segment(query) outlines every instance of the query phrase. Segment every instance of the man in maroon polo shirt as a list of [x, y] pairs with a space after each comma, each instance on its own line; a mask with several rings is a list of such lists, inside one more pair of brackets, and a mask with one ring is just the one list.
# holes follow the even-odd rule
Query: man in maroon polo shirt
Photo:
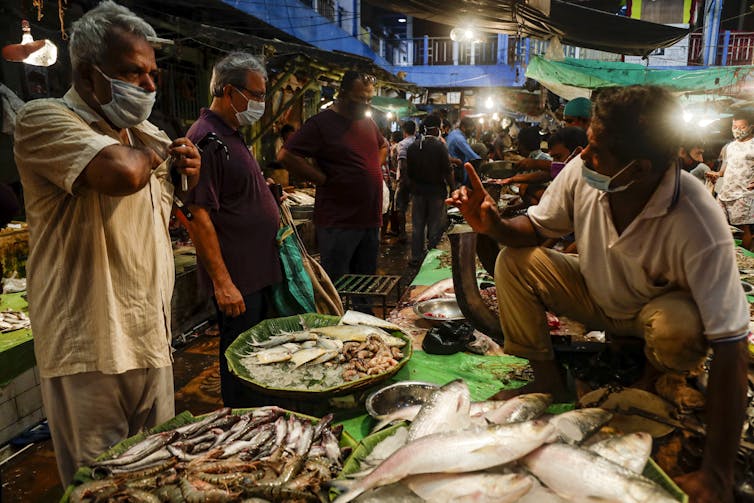
[[201, 110], [200, 116], [186, 135], [203, 148], [201, 177], [197, 186], [185, 199], [194, 216], [189, 229], [200, 259], [201, 278], [212, 290], [217, 309], [220, 328], [220, 361], [222, 398], [225, 406], [244, 407], [263, 404], [263, 398], [250, 395], [244, 385], [229, 372], [224, 352], [237, 336], [262, 320], [267, 307], [266, 294], [267, 287], [282, 280], [276, 237], [279, 224], [279, 209], [260, 169], [237, 128], [255, 123], [264, 114], [266, 86], [266, 70], [253, 55], [235, 51], [215, 64], [210, 85], [213, 98], [210, 107]]
[[[387, 155], [388, 145], [374, 121], [365, 115], [374, 92], [374, 77], [349, 70], [344, 74], [337, 99], [332, 108], [323, 111], [309, 119], [285, 144], [277, 156], [284, 167], [298, 176], [313, 181], [317, 186], [314, 216], [322, 266], [334, 282], [345, 273], [372, 274], [376, 272], [382, 209], [382, 176], [380, 167]], [[305, 158], [316, 159], [316, 165], [310, 164]]]

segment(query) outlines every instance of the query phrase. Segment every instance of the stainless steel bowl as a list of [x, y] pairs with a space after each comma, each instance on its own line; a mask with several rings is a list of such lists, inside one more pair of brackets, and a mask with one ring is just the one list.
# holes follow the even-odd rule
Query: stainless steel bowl
[[455, 298], [439, 298], [428, 300], [415, 305], [414, 308], [415, 313], [425, 319], [435, 321], [447, 321], [464, 319], [464, 316]]
[[372, 393], [367, 397], [365, 405], [367, 412], [373, 417], [384, 416], [404, 407], [424, 404], [439, 386], [431, 383], [415, 381], [405, 381], [393, 384], [380, 389]]

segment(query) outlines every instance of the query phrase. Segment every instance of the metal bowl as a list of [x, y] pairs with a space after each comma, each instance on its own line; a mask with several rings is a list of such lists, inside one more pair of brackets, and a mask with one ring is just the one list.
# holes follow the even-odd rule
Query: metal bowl
[[427, 300], [414, 306], [415, 313], [425, 319], [435, 321], [447, 321], [464, 319], [464, 316], [455, 298], [439, 298]]
[[404, 381], [393, 384], [380, 389], [372, 393], [367, 397], [365, 405], [367, 412], [373, 417], [381, 416], [392, 413], [401, 408], [416, 405], [421, 405], [428, 401], [433, 392], [440, 387], [429, 382], [409, 381]]

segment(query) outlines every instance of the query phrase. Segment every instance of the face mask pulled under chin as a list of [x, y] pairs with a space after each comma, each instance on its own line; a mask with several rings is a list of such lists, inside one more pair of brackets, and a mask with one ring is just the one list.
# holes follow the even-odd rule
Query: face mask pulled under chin
[[99, 67], [93, 66], [110, 82], [111, 90], [111, 101], [100, 105], [102, 111], [112, 124], [119, 128], [128, 128], [133, 127], [145, 121], [151, 112], [156, 98], [156, 93], [144, 90], [140, 87], [121, 80], [109, 78]]
[[633, 160], [627, 164], [617, 173], [611, 177], [597, 172], [587, 167], [586, 164], [582, 164], [582, 176], [588, 185], [598, 190], [608, 193], [615, 193], [625, 190], [636, 181], [632, 180], [622, 186], [614, 187], [610, 187], [613, 181], [623, 173], [627, 169], [637, 161]]

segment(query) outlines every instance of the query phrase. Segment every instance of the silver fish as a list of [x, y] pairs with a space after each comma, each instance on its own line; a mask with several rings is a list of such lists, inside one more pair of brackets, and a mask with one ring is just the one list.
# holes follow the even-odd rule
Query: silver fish
[[494, 425], [478, 431], [465, 431], [440, 433], [426, 436], [405, 445], [383, 462], [367, 476], [352, 484], [334, 481], [333, 485], [346, 488], [347, 492], [340, 495], [334, 502], [339, 503], [347, 503], [369, 489], [398, 481], [408, 476], [429, 473], [461, 473], [481, 470], [513, 461], [527, 454], [556, 436], [554, 428], [545, 421], [531, 421], [506, 425]]
[[177, 431], [168, 431], [151, 435], [144, 440], [131, 447], [119, 456], [106, 460], [93, 463], [92, 466], [102, 466], [109, 467], [127, 465], [135, 463], [143, 459], [164, 447], [178, 437]]
[[290, 360], [294, 365], [294, 369], [299, 367], [309, 362], [318, 358], [327, 352], [327, 351], [321, 348], [310, 348], [308, 349], [303, 349], [295, 353], [291, 356]]
[[383, 328], [391, 330], [403, 331], [401, 327], [395, 324], [374, 316], [364, 313], [358, 311], [348, 310], [343, 316], [339, 322], [340, 325], [363, 325]]
[[456, 431], [465, 429], [470, 426], [471, 422], [469, 414], [470, 406], [470, 393], [467, 385], [461, 378], [449, 383], [434, 391], [427, 402], [423, 405], [413, 421], [409, 430], [408, 440], [412, 441], [427, 435], [447, 431]]
[[629, 434], [614, 436], [595, 443], [586, 447], [590, 450], [611, 461], [624, 467], [637, 474], [641, 474], [651, 454], [652, 446], [652, 437], [649, 433], [643, 432], [638, 432]]
[[503, 424], [526, 421], [534, 419], [542, 415], [552, 401], [551, 395], [540, 393], [532, 393], [517, 396], [506, 401], [486, 413], [483, 417], [492, 424]]
[[268, 339], [263, 341], [259, 341], [251, 343], [255, 347], [269, 348], [292, 342], [301, 342], [305, 341], [316, 340], [318, 336], [314, 333], [309, 331], [301, 331], [299, 332], [282, 332], [281, 334], [272, 336]]
[[391, 347], [400, 347], [405, 346], [406, 342], [402, 339], [388, 334], [383, 330], [375, 327], [363, 325], [335, 325], [310, 329], [312, 332], [321, 335], [346, 342], [348, 341], [363, 342], [371, 335], [379, 337], [385, 344]]
[[600, 408], [586, 408], [582, 409], [577, 409], [553, 416], [550, 421], [559, 433], [561, 439], [567, 443], [579, 443], [598, 430], [612, 418], [612, 413]]
[[584, 501], [588, 499], [611, 501], [625, 503], [669, 503], [677, 501], [657, 484], [626, 469], [588, 450], [579, 447], [561, 443], [556, 443], [543, 446], [522, 459], [522, 464], [544, 484], [562, 497], [578, 501]]
[[495, 473], [474, 473], [452, 474], [435, 473], [409, 477], [401, 482], [423, 499], [435, 503], [461, 503], [465, 502], [490, 503], [511, 503], [517, 501], [532, 488], [534, 481], [533, 477], [520, 473], [501, 474]]
[[421, 409], [422, 405], [412, 405], [410, 406], [402, 407], [388, 414], [377, 416], [378, 422], [372, 429], [373, 433], [382, 429], [394, 422], [403, 420], [410, 421], [414, 420]]

